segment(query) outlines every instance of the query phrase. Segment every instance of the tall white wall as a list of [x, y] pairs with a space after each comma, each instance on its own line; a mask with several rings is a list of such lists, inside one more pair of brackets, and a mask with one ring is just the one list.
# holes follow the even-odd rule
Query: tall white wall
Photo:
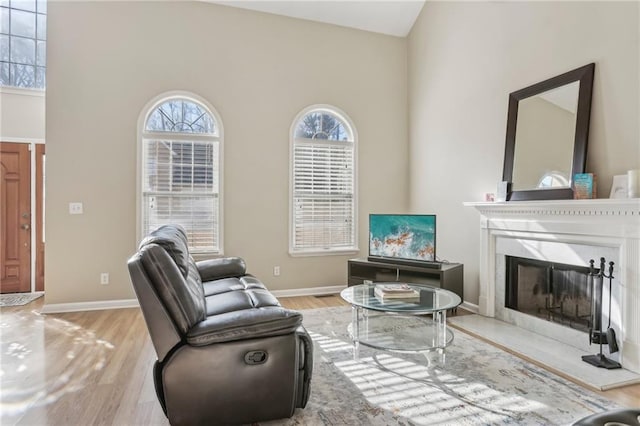
[[[263, 280], [271, 290], [295, 289], [346, 284], [347, 256], [291, 258], [288, 254], [289, 130], [295, 115], [310, 104], [332, 104], [349, 114], [358, 131], [359, 241], [363, 254], [367, 246], [367, 215], [371, 212], [404, 212], [408, 206], [408, 151], [406, 39], [199, 2], [49, 2], [48, 18], [46, 256], [46, 304], [134, 298], [125, 263], [136, 250], [136, 122], [144, 105], [159, 94], [173, 90], [185, 90], [203, 97], [217, 109], [224, 124], [224, 254], [245, 257], [249, 271]], [[84, 215], [68, 215], [68, 202], [84, 202]], [[110, 272], [111, 284], [99, 285], [100, 272]], [[281, 266], [281, 277], [271, 276], [275, 264]]]
[[438, 252], [441, 257], [465, 263], [465, 300], [476, 304], [478, 300], [479, 217], [476, 210], [461, 206], [464, 201], [481, 201], [485, 192], [495, 192], [497, 183], [502, 179], [508, 100], [509, 93], [591, 62], [596, 63], [587, 170], [598, 175], [599, 195], [608, 197], [613, 176], [640, 167], [639, 96], [639, 4], [633, 2], [427, 2], [410, 34], [408, 43], [409, 75], [410, 210], [438, 213]]

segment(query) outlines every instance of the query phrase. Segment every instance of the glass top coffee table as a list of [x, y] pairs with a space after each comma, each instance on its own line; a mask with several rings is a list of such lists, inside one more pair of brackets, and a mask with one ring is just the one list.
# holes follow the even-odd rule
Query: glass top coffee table
[[[373, 348], [404, 352], [419, 352], [445, 348], [453, 341], [453, 332], [446, 327], [446, 310], [454, 309], [462, 303], [461, 298], [453, 292], [439, 288], [424, 285], [399, 283], [395, 282], [365, 284], [348, 287], [341, 292], [341, 297], [352, 305], [352, 320], [349, 329], [353, 342], [356, 356], [360, 343]], [[409, 289], [406, 296], [394, 293], [396, 298], [388, 293], [383, 296], [375, 287], [385, 287], [391, 290], [396, 286], [402, 286]]]

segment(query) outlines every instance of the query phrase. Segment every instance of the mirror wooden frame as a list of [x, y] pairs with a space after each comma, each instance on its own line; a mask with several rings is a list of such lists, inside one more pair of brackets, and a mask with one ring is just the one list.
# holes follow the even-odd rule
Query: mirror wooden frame
[[593, 80], [595, 67], [595, 62], [584, 66], [514, 92], [509, 95], [509, 101], [503, 174], [503, 181], [511, 183], [513, 175], [514, 155], [515, 151], [517, 118], [519, 101], [579, 80], [579, 89], [572, 166], [570, 177], [570, 186], [566, 188], [538, 189], [509, 191], [507, 195], [507, 201], [530, 200], [566, 199], [573, 199], [573, 176], [578, 173], [584, 173], [586, 164]]

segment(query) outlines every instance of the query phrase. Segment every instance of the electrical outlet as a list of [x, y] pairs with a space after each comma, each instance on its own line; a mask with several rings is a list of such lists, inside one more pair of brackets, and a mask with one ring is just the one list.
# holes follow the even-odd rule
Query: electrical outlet
[[273, 275], [276, 276], [280, 276], [280, 267], [278, 266], [274, 266], [273, 271]]
[[69, 205], [69, 214], [83, 214], [83, 204], [80, 202], [70, 202]]
[[106, 285], [109, 284], [109, 273], [101, 273], [100, 276], [100, 282], [102, 285]]

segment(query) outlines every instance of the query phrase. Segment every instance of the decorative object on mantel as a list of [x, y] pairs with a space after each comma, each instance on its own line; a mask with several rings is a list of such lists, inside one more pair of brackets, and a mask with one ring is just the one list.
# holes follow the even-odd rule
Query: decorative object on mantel
[[574, 199], [592, 199], [597, 198], [597, 179], [595, 174], [591, 173], [582, 173], [574, 175], [573, 186]]
[[[590, 364], [600, 368], [613, 369], [617, 369], [621, 368], [621, 364], [606, 357], [603, 353], [602, 347], [605, 343], [609, 345], [610, 353], [618, 352], [618, 347], [615, 332], [611, 326], [611, 292], [613, 276], [614, 262], [609, 262], [608, 274], [605, 273], [605, 258], [601, 258], [599, 270], [594, 269], [594, 260], [590, 259], [590, 272], [589, 274], [592, 286], [592, 297], [591, 326], [589, 330], [589, 343], [599, 343], [599, 353], [594, 355], [586, 355], [582, 356], [582, 360]], [[609, 279], [609, 312], [608, 316], [609, 322], [606, 332], [602, 331], [602, 318], [604, 307], [602, 302], [603, 294], [604, 278]]]
[[635, 170], [630, 170], [627, 172], [628, 184], [628, 198], [640, 198], [640, 168]]
[[629, 196], [630, 199], [628, 188], [628, 175], [617, 175], [614, 176], [609, 198], [615, 199], [626, 198]]
[[507, 201], [507, 197], [510, 190], [510, 186], [509, 182], [503, 181], [498, 183], [496, 201], [501, 202]]
[[503, 172], [503, 181], [511, 182], [511, 188], [505, 200], [513, 201], [522, 200], [573, 199], [572, 176], [585, 172], [591, 104], [591, 100], [595, 63], [584, 66], [511, 93], [509, 97], [505, 152]]

